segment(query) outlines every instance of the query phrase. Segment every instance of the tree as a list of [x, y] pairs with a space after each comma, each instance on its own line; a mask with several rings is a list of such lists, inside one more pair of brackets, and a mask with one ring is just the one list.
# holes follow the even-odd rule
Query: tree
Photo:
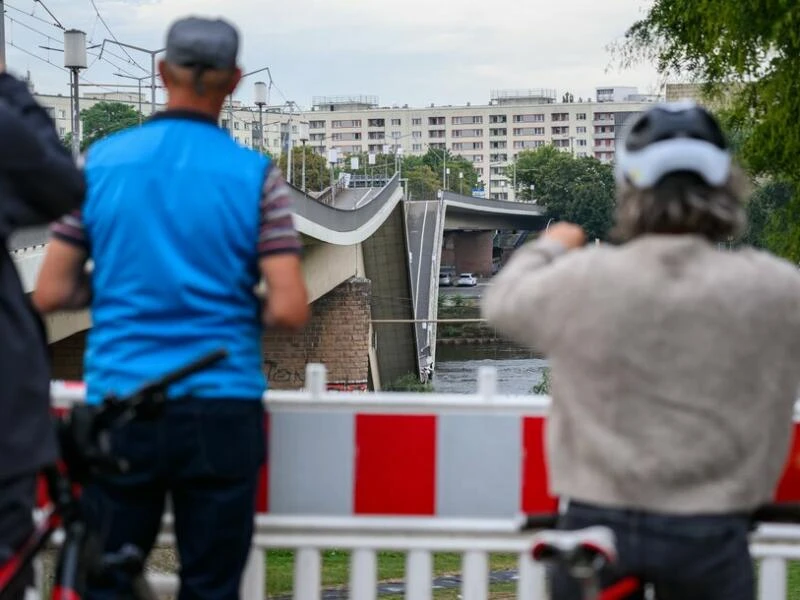
[[552, 146], [545, 146], [537, 149], [520, 152], [516, 162], [516, 173], [517, 187], [528, 188], [533, 184], [537, 201], [546, 207], [548, 218], [570, 221], [583, 227], [589, 239], [606, 239], [612, 224], [615, 199], [615, 185], [612, 167], [591, 157], [577, 158]]
[[729, 110], [734, 121], [750, 124], [751, 130], [741, 146], [742, 156], [755, 173], [799, 178], [800, 173], [800, 95], [794, 93], [800, 71], [800, 4], [796, 2], [762, 2], [758, 0], [703, 0], [656, 0], [643, 19], [634, 23], [626, 33], [624, 44], [618, 49], [624, 65], [643, 59], [654, 62], [663, 75], [687, 73], [706, 83], [706, 90], [710, 95], [729, 94]]
[[[305, 175], [306, 189], [312, 191], [320, 191], [330, 186], [330, 172], [326, 158], [314, 151], [311, 146], [296, 146], [292, 150], [292, 184], [298, 188], [302, 187], [303, 156], [305, 153]], [[288, 153], [282, 153], [278, 161], [278, 165], [282, 173], [287, 174]]]
[[140, 119], [140, 113], [127, 104], [116, 102], [99, 102], [89, 108], [81, 110], [80, 115], [83, 127], [83, 138], [80, 150], [84, 150], [96, 141], [120, 130], [137, 125]]
[[404, 171], [404, 177], [408, 179], [407, 186], [407, 192], [409, 199], [416, 200], [432, 200], [436, 199], [438, 190], [441, 189], [441, 177], [435, 173], [428, 165], [422, 164], [411, 167]]
[[[404, 162], [404, 169], [419, 164], [427, 165], [439, 178], [439, 185], [437, 189], [441, 189], [442, 185], [443, 170], [449, 169], [449, 175], [447, 175], [447, 187], [448, 191], [470, 195], [472, 188], [476, 186], [478, 179], [477, 172], [471, 162], [462, 156], [453, 154], [447, 149], [442, 150], [429, 148], [425, 155], [421, 157], [408, 157], [408, 162]], [[463, 178], [459, 177], [459, 173], [463, 173]]]

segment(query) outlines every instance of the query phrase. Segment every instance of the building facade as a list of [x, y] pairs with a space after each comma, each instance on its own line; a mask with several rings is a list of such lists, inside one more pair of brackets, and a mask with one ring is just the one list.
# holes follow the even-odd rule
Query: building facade
[[452, 154], [463, 156], [473, 164], [484, 187], [484, 195], [495, 199], [514, 200], [514, 182], [506, 174], [519, 152], [550, 144], [577, 157], [592, 156], [604, 162], [613, 160], [616, 144], [624, 133], [624, 124], [660, 98], [640, 95], [635, 88], [597, 88], [599, 101], [557, 102], [555, 89], [493, 91], [488, 105], [409, 107], [380, 107], [375, 96], [314, 97], [312, 110], [303, 114], [309, 129], [309, 144], [321, 155], [334, 150], [341, 157], [356, 153], [383, 153], [401, 150], [406, 155], [421, 155], [430, 150], [448, 150]]
[[[603, 162], [612, 162], [617, 144], [624, 134], [626, 123], [661, 97], [640, 94], [632, 87], [598, 87], [595, 101], [563, 97], [559, 103], [554, 89], [492, 91], [489, 103], [484, 105], [409, 107], [381, 107], [376, 96], [314, 97], [311, 111], [289, 113], [284, 106], [259, 108], [232, 101], [223, 108], [220, 123], [242, 145], [256, 149], [262, 146], [259, 123], [263, 120], [263, 149], [276, 157], [289, 148], [307, 143], [318, 153], [329, 157], [334, 149], [339, 163], [352, 153], [402, 153], [406, 155], [423, 155], [430, 149], [437, 151], [445, 149], [470, 161], [477, 171], [481, 195], [494, 199], [515, 200], [513, 175], [507, 173], [520, 151], [551, 145], [577, 157], [592, 156]], [[123, 102], [131, 105], [146, 116], [165, 107], [161, 104], [151, 105], [148, 94], [109, 92], [105, 93], [85, 93], [80, 100], [80, 109], [86, 109], [101, 101]], [[36, 94], [37, 100], [48, 110], [62, 138], [71, 131], [71, 100], [69, 96]]]

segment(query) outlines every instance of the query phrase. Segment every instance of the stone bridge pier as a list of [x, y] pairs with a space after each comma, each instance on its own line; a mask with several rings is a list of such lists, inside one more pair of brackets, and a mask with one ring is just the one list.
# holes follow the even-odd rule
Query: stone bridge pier
[[[366, 390], [373, 387], [370, 372], [370, 363], [374, 356], [371, 323], [371, 280], [359, 277], [354, 277], [337, 286], [311, 304], [312, 317], [304, 329], [297, 333], [266, 331], [263, 337], [263, 368], [272, 389], [298, 389], [304, 386], [306, 363], [324, 363], [328, 369], [328, 388], [340, 390]], [[50, 345], [53, 379], [83, 380], [83, 357], [88, 331], [80, 331]]]

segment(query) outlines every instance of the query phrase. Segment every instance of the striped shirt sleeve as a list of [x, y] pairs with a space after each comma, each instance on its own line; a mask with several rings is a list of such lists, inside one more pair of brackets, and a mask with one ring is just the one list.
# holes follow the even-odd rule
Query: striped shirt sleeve
[[289, 187], [276, 166], [270, 165], [263, 185], [260, 206], [260, 221], [258, 245], [258, 256], [263, 257], [283, 253], [302, 253], [302, 243], [299, 235], [294, 225], [292, 202]]
[[75, 211], [66, 215], [52, 224], [50, 228], [51, 235], [55, 238], [60, 240], [83, 248], [88, 250], [89, 245], [82, 219], [82, 215], [80, 210]]

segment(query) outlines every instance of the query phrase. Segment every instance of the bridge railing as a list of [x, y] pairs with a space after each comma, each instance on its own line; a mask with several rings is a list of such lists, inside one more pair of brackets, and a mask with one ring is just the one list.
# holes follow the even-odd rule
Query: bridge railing
[[[528, 554], [530, 535], [518, 532], [521, 513], [538, 512], [547, 496], [541, 476], [544, 466], [541, 448], [541, 438], [523, 448], [508, 443], [498, 426], [524, 429], [545, 414], [549, 400], [541, 396], [508, 396], [497, 393], [497, 372], [489, 367], [480, 368], [476, 394], [430, 394], [342, 392], [328, 391], [324, 366], [308, 365], [305, 389], [298, 391], [270, 391], [265, 397], [270, 416], [270, 471], [264, 483], [270, 489], [256, 519], [252, 548], [242, 585], [242, 598], [263, 600], [270, 571], [268, 550], [276, 548], [295, 551], [293, 597], [302, 600], [319, 600], [322, 586], [322, 550], [350, 550], [349, 592], [352, 599], [375, 599], [377, 595], [379, 551], [388, 550], [406, 553], [405, 598], [412, 600], [431, 600], [433, 587], [433, 553], [452, 552], [462, 555], [461, 588], [464, 600], [488, 599], [490, 553], [516, 553], [518, 598], [546, 600], [546, 580], [542, 567], [532, 562]], [[427, 414], [436, 417], [433, 459], [436, 480], [430, 506], [421, 508], [411, 497], [412, 509], [383, 497], [419, 484], [403, 480], [390, 490], [380, 478], [359, 491], [363, 478], [375, 477], [375, 444], [395, 445], [398, 439], [378, 440], [395, 422], [386, 422], [383, 429], [369, 431], [378, 418], [400, 418], [402, 428], [418, 417], [428, 429]], [[752, 535], [751, 552], [759, 565], [758, 594], [759, 600], [788, 600], [788, 563], [800, 560], [800, 526], [764, 525]], [[509, 473], [531, 470], [538, 476], [507, 488], [484, 479], [498, 475], [487, 440], [525, 457], [511, 462]], [[54, 405], [63, 408], [83, 399], [82, 385], [53, 385]], [[148, 573], [149, 578], [160, 594], [174, 594], [178, 584], [175, 573]], [[466, 454], [473, 481], [466, 480], [452, 456]], [[173, 545], [171, 518], [167, 515], [158, 543]], [[321, 466], [348, 462], [341, 474], [321, 471]], [[362, 427], [368, 435], [360, 441], [356, 421], [366, 416]], [[359, 471], [359, 461], [372, 461], [370, 471]], [[459, 440], [474, 440], [478, 448], [461, 447]], [[475, 463], [476, 451], [488, 457], [485, 465]], [[389, 461], [399, 460], [397, 451], [389, 454]], [[493, 457], [509, 463], [508, 454]], [[789, 468], [783, 482], [795, 475]], [[345, 503], [335, 499], [350, 493]], [[330, 429], [333, 439], [323, 438]]]

